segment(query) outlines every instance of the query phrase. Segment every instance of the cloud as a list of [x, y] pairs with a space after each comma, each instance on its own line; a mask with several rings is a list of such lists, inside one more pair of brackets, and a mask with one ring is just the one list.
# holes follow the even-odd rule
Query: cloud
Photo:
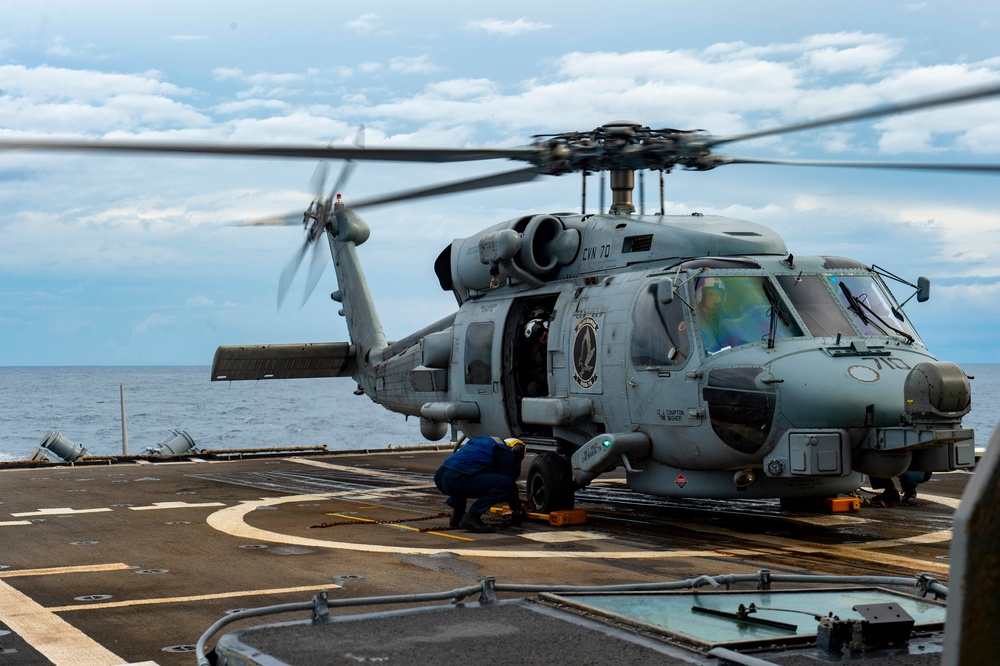
[[46, 50], [46, 53], [50, 55], [62, 58], [68, 58], [76, 56], [78, 54], [67, 45], [62, 37], [56, 37]]
[[74, 100], [80, 102], [99, 102], [116, 95], [129, 94], [157, 95], [182, 97], [191, 95], [194, 91], [161, 81], [161, 72], [153, 70], [132, 74], [109, 73], [97, 71], [46, 66], [30, 67], [22, 65], [1, 65], [0, 70], [0, 83], [5, 96], [18, 96], [34, 102], [57, 100]]
[[171, 41], [183, 42], [202, 41], [207, 41], [209, 37], [201, 35], [196, 35], [179, 34], [173, 35], [167, 38]]
[[808, 56], [811, 67], [822, 72], [840, 74], [853, 71], [876, 70], [880, 69], [901, 51], [899, 44], [863, 44], [844, 48], [823, 48], [810, 52]]
[[528, 20], [523, 17], [512, 21], [491, 18], [466, 22], [465, 29], [475, 31], [483, 31], [491, 34], [509, 37], [538, 31], [551, 29], [553, 25]]
[[438, 70], [439, 68], [431, 63], [427, 54], [418, 56], [408, 57], [401, 56], [392, 58], [389, 62], [389, 70], [395, 72], [410, 74], [417, 73], [430, 73]]
[[213, 107], [213, 110], [218, 113], [231, 115], [244, 114], [248, 112], [269, 110], [274, 111], [282, 110], [291, 108], [289, 104], [283, 100], [273, 99], [253, 99], [251, 98], [217, 105]]
[[132, 331], [135, 333], [148, 333], [156, 329], [171, 326], [176, 323], [176, 318], [158, 313], [153, 313], [141, 322], [133, 327]]
[[216, 305], [214, 301], [201, 294], [197, 294], [189, 298], [186, 303], [186, 307], [200, 308], [207, 307], [212, 307]]
[[390, 34], [389, 32], [382, 29], [380, 19], [378, 15], [372, 12], [367, 12], [354, 19], [345, 23], [344, 27], [360, 35]]
[[[919, 64], [905, 42], [879, 34], [841, 31], [770, 43], [729, 42], [688, 49], [651, 48], [614, 51], [550, 50], [542, 63], [522, 67], [454, 66], [448, 48], [412, 43], [426, 55], [397, 55], [384, 49], [354, 51], [335, 66], [302, 67], [269, 58], [258, 71], [248, 60], [220, 60], [242, 66], [212, 69], [214, 81], [187, 88], [179, 75], [154, 71], [127, 73], [44, 66], [0, 65], [0, 135], [59, 132], [183, 141], [314, 144], [351, 143], [359, 121], [365, 121], [368, 145], [522, 146], [534, 133], [588, 129], [624, 117], [655, 127], [704, 128], [720, 135], [803, 120], [994, 80], [1000, 72], [1000, 59]], [[203, 278], [145, 307], [160, 310], [136, 326], [137, 333], [175, 324], [170, 306], [209, 307], [219, 304], [253, 314], [258, 300], [273, 314], [274, 281], [300, 241], [301, 229], [231, 230], [222, 224], [304, 208], [313, 194], [305, 191], [315, 163], [277, 160], [204, 160], [32, 155], [0, 153], [0, 264], [8, 271], [30, 274], [45, 257], [45, 270], [62, 275], [141, 276], [148, 279]], [[941, 181], [849, 177], [842, 171], [811, 171], [808, 178], [768, 167], [745, 167], [749, 173], [671, 174], [669, 212], [720, 212], [776, 227], [796, 253], [828, 253], [886, 262], [903, 275], [947, 276], [965, 283], [997, 275], [1000, 221], [976, 188], [948, 192]], [[544, 210], [577, 208], [579, 179], [560, 178], [507, 190], [422, 202], [416, 216], [399, 207], [365, 213], [376, 241], [362, 248], [373, 274], [406, 265], [408, 274], [382, 289], [402, 303], [415, 274], [452, 238], [504, 219]], [[877, 158], [879, 154], [932, 153], [934, 159], [1000, 152], [1000, 113], [994, 101], [726, 146], [735, 155]], [[397, 166], [360, 161], [346, 194], [354, 198], [489, 172], [497, 164]], [[396, 333], [408, 334], [410, 321], [384, 310]], [[330, 328], [328, 298], [316, 321]], [[647, 205], [656, 196], [647, 173]], [[413, 287], [417, 298], [432, 298], [425, 288]], [[377, 27], [377, 15], [361, 23]]]
[[244, 75], [243, 71], [239, 68], [227, 68], [220, 67], [212, 69], [212, 73], [217, 80], [238, 79], [242, 79]]

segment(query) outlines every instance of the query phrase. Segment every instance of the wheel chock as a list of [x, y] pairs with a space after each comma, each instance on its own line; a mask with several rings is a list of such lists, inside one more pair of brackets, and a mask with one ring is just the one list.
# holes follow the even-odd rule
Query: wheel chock
[[824, 511], [832, 513], [852, 512], [856, 512], [860, 511], [860, 499], [856, 497], [849, 497], [845, 498], [825, 498], [823, 505]]
[[538, 514], [543, 519], [547, 519], [550, 525], [560, 527], [560, 526], [584, 524], [588, 521], [585, 509], [571, 509], [569, 510], [560, 510], [551, 512], [548, 514]]
[[[532, 512], [526, 512], [525, 516], [527, 519], [547, 522], [551, 525], [557, 527], [584, 524], [588, 521], [585, 509], [570, 509], [568, 510], [559, 510], [548, 513]], [[500, 507], [494, 507], [490, 509], [491, 513], [507, 515], [511, 513], [510, 509], [505, 505]]]

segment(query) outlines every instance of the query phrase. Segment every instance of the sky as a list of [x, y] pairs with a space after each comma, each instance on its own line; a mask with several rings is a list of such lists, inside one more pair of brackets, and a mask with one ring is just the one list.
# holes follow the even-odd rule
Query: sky
[[[626, 118], [654, 128], [703, 129], [722, 136], [1000, 81], [1000, 3], [955, 1], [729, 1], [509, 2], [501, 3], [383, 1], [293, 2], [6, 1], [0, 19], [0, 137], [88, 137], [310, 145], [351, 144], [363, 124], [366, 146], [495, 147], [524, 145], [534, 135], [588, 129]], [[314, 295], [300, 308], [302, 275], [281, 310], [276, 307], [277, 278], [302, 241], [301, 228], [240, 228], [238, 222], [306, 208], [316, 163], [309, 160], [0, 153], [0, 365], [209, 365], [217, 345], [347, 340], [346, 328], [328, 294], [337, 287], [329, 268]], [[837, 255], [877, 264], [913, 282], [919, 274], [931, 278], [931, 300], [906, 306], [926, 345], [940, 358], [968, 364], [1000, 362], [1000, 176], [740, 165], [703, 172], [675, 172], [667, 177], [666, 212], [728, 215], [774, 227], [794, 255]], [[455, 310], [455, 299], [437, 285], [432, 262], [450, 241], [516, 216], [578, 208], [579, 178], [563, 175], [512, 187], [379, 207], [363, 212], [373, 235], [359, 251], [389, 339], [401, 337]], [[1000, 103], [999, 99], [726, 145], [718, 152], [745, 157], [1000, 164]], [[513, 168], [508, 162], [435, 165], [359, 163], [343, 192], [347, 200]]]

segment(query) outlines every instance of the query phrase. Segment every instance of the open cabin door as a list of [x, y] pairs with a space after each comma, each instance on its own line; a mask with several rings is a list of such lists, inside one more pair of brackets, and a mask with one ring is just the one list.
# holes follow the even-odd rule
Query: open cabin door
[[537, 437], [548, 438], [552, 436], [551, 426], [523, 423], [521, 402], [524, 397], [544, 397], [550, 395], [551, 363], [549, 351], [548, 328], [553, 316], [558, 294], [516, 299], [509, 310], [503, 333], [501, 383], [507, 420], [511, 432], [520, 437]]

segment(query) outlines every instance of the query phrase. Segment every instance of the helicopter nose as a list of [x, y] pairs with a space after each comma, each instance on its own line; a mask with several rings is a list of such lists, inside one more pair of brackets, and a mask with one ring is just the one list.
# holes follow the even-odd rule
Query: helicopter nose
[[780, 393], [779, 416], [782, 422], [797, 428], [807, 427], [848, 429], [898, 425], [904, 413], [903, 385], [911, 367], [897, 359], [875, 361], [858, 357], [838, 358], [818, 353], [813, 355], [776, 359], [759, 378], [760, 383], [770, 381]]

